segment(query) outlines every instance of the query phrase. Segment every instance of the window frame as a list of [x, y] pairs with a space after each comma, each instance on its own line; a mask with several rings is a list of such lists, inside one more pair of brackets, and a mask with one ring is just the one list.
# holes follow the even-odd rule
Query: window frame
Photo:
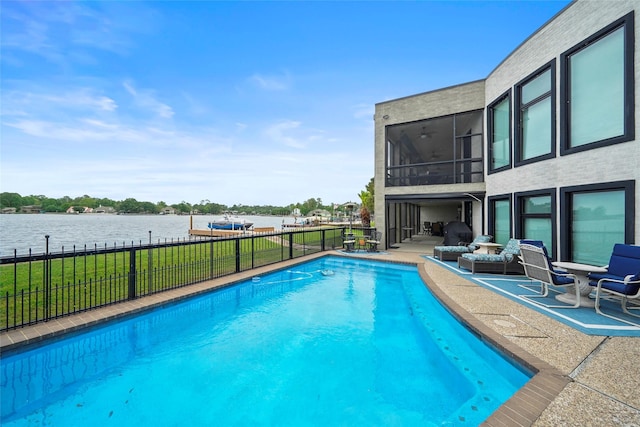
[[[516, 107], [514, 110], [514, 119], [515, 127], [514, 134], [515, 138], [514, 149], [514, 161], [515, 167], [540, 161], [556, 157], [556, 60], [554, 59], [541, 67], [524, 79], [517, 83], [514, 87], [514, 103]], [[522, 145], [524, 141], [523, 132], [524, 128], [522, 125], [523, 116], [522, 112], [525, 107], [531, 107], [548, 98], [551, 100], [550, 113], [551, 138], [550, 143], [549, 152], [538, 156], [527, 159], [522, 159], [523, 151]], [[524, 105], [522, 105], [522, 88], [535, 79], [547, 71], [550, 71], [550, 90], [541, 95]]]
[[572, 247], [571, 249], [572, 215], [572, 196], [577, 193], [590, 193], [614, 191], [619, 191], [621, 190], [625, 192], [625, 233], [624, 244], [634, 244], [635, 232], [635, 180], [626, 180], [603, 183], [589, 184], [565, 187], [560, 188], [560, 200], [561, 204], [560, 208], [561, 226], [561, 253], [562, 259], [571, 260]]
[[[554, 259], [557, 259], [557, 200], [557, 188], [547, 188], [538, 190], [522, 192], [518, 192], [514, 194], [515, 204], [514, 202], [515, 212], [515, 234], [519, 239], [528, 238], [523, 235], [524, 231], [524, 221], [528, 218], [549, 218], [551, 225], [551, 250]], [[524, 203], [528, 198], [546, 196], [550, 197], [551, 205], [549, 214], [524, 214]]]
[[[635, 46], [634, 13], [630, 12], [563, 53], [560, 57], [560, 106], [561, 134], [560, 155], [567, 155], [579, 152], [630, 141], [635, 139], [635, 97], [634, 64]], [[573, 147], [570, 146], [571, 139], [570, 130], [570, 112], [569, 107], [571, 99], [570, 88], [570, 60], [572, 56], [607, 36], [622, 27], [624, 30], [624, 119], [624, 133], [621, 135]]]
[[490, 196], [487, 198], [488, 206], [488, 211], [487, 215], [488, 225], [488, 234], [492, 235], [494, 241], [496, 241], [495, 236], [495, 202], [507, 201], [509, 205], [509, 226], [510, 236], [513, 236], [513, 198], [512, 194], [504, 194], [500, 195]]
[[[511, 169], [513, 164], [513, 111], [512, 90], [510, 88], [487, 106], [487, 161], [487, 174], [491, 174]], [[508, 98], [509, 108], [508, 152], [508, 163], [505, 165], [494, 169], [492, 165], [493, 155], [493, 148], [494, 114], [494, 108], [501, 103]]]

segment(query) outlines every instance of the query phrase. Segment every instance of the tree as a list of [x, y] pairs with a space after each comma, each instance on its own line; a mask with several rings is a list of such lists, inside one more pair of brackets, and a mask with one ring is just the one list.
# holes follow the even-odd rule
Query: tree
[[368, 227], [370, 226], [371, 215], [374, 211], [374, 179], [372, 178], [363, 191], [359, 192], [359, 197], [361, 201], [361, 207], [360, 211], [361, 219], [363, 226]]
[[192, 206], [188, 203], [185, 201], [180, 202], [182, 203], [172, 205], [172, 207], [178, 211], [180, 213], [185, 214], [189, 214], [192, 210]]
[[148, 213], [150, 213], [154, 214], [159, 212], [158, 211], [157, 207], [154, 203], [150, 202], [140, 202], [139, 204], [139, 208], [141, 212]]
[[128, 198], [119, 203], [119, 208], [118, 206], [119, 211], [126, 213], [136, 213], [140, 212], [139, 203], [136, 199], [132, 198]]
[[16, 193], [2, 192], [4, 193], [0, 193], [0, 207], [2, 208], [13, 207], [19, 209], [23, 205], [22, 201], [22, 197], [20, 194]]

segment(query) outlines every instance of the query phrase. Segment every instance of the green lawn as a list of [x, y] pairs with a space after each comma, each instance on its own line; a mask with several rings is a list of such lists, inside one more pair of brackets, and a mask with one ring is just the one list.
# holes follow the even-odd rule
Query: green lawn
[[[128, 299], [132, 282], [130, 265], [132, 253], [130, 249], [119, 251], [50, 259], [46, 269], [44, 260], [0, 265], [0, 329], [41, 319], [79, 311]], [[218, 240], [148, 248], [135, 248], [134, 256], [136, 297], [243, 271], [320, 251], [322, 246], [322, 231], [316, 230], [247, 238]], [[340, 229], [324, 230], [326, 250], [341, 244]]]

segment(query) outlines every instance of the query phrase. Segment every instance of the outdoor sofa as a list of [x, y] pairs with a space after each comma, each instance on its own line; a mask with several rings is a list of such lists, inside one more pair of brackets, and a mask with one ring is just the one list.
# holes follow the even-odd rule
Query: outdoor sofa
[[519, 262], [519, 256], [520, 252], [518, 239], [510, 239], [502, 251], [498, 254], [486, 254], [464, 253], [458, 257], [458, 267], [469, 270], [473, 273], [490, 273], [513, 274], [524, 274], [524, 268]]
[[459, 244], [456, 246], [434, 246], [434, 257], [435, 257], [442, 261], [453, 261], [457, 260], [460, 255], [464, 253], [471, 253], [478, 249], [477, 243], [483, 243], [490, 242], [493, 236], [487, 235], [477, 235], [471, 243], [467, 244]]

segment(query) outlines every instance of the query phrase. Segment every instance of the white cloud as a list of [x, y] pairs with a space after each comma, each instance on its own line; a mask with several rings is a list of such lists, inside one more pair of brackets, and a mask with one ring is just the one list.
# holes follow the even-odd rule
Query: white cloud
[[123, 82], [123, 86], [126, 90], [134, 99], [135, 104], [142, 108], [151, 112], [161, 118], [169, 119], [174, 116], [174, 111], [170, 106], [156, 99], [154, 91], [150, 90], [137, 90], [130, 81]]
[[251, 82], [255, 85], [264, 90], [271, 91], [281, 91], [289, 89], [291, 83], [291, 79], [288, 73], [283, 74], [285, 75], [279, 76], [267, 76], [259, 74], [255, 74], [250, 77], [249, 80]]
[[97, 93], [93, 88], [53, 89], [30, 88], [24, 89], [5, 89], [2, 99], [2, 115], [37, 115], [60, 116], [62, 112], [73, 110], [80, 110], [85, 114], [89, 112], [113, 112], [117, 110], [118, 106], [115, 100], [107, 96]]
[[306, 146], [305, 142], [293, 136], [289, 135], [291, 132], [300, 128], [301, 123], [297, 121], [285, 121], [269, 126], [264, 132], [266, 136], [276, 143], [295, 148], [305, 148]]

